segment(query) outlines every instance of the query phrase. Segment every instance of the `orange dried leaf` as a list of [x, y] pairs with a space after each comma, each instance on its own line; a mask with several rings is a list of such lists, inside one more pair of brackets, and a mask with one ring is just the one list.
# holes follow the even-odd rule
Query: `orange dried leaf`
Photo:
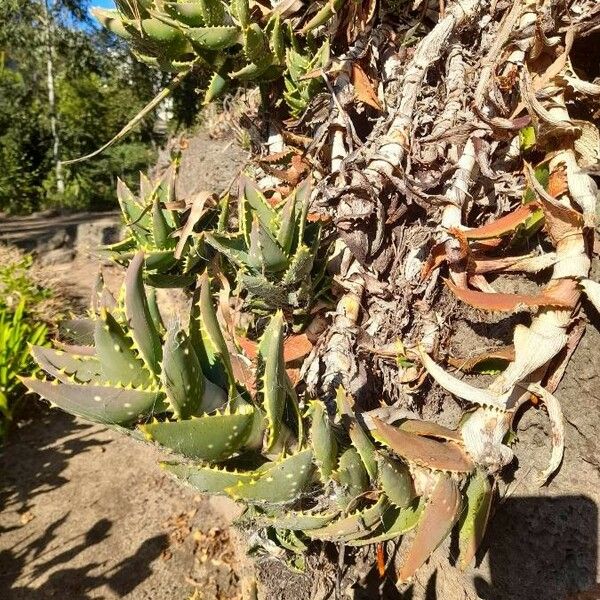
[[555, 198], [558, 198], [568, 192], [568, 185], [566, 167], [561, 166], [550, 173], [548, 182], [547, 191], [549, 195]]
[[352, 62], [351, 81], [354, 87], [356, 99], [378, 110], [382, 111], [382, 106], [378, 98], [377, 93], [373, 84], [360, 65]]
[[517, 294], [495, 293], [488, 293], [467, 289], [460, 288], [454, 284], [449, 280], [445, 280], [446, 283], [457, 298], [475, 308], [493, 311], [513, 312], [524, 307], [554, 306], [559, 307], [572, 307], [573, 303], [569, 300], [550, 294], [548, 289], [544, 292], [537, 295]]
[[407, 419], [400, 424], [400, 427], [403, 431], [422, 436], [438, 438], [449, 441], [454, 441], [462, 444], [462, 439], [461, 435], [458, 431], [450, 429], [436, 423], [429, 421], [424, 421], [417, 419]]
[[440, 475], [422, 515], [417, 531], [409, 551], [402, 565], [398, 574], [399, 581], [404, 582], [414, 575], [417, 570], [421, 567], [433, 552], [443, 541], [451, 531], [459, 516], [462, 504], [460, 492], [455, 482], [447, 475]]
[[480, 239], [495, 238], [513, 232], [518, 226], [523, 224], [534, 212], [540, 208], [537, 203], [532, 202], [522, 206], [502, 217], [494, 221], [477, 228], [463, 231], [464, 236], [468, 239]]
[[291, 363], [303, 359], [312, 351], [313, 345], [308, 338], [306, 334], [290, 335], [284, 342], [284, 359], [285, 363]]
[[[313, 345], [308, 338], [306, 334], [299, 334], [290, 336], [284, 340], [284, 359], [285, 363], [290, 363], [304, 358], [309, 354], [313, 347]], [[237, 336], [237, 343], [243, 351], [245, 355], [253, 361], [257, 358], [257, 343], [243, 336]]]

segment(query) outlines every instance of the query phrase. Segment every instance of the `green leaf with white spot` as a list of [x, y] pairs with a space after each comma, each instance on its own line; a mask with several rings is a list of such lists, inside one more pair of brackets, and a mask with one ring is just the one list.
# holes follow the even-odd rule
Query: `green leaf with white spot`
[[225, 490], [232, 498], [249, 502], [264, 503], [284, 503], [291, 502], [301, 496], [313, 481], [315, 467], [313, 463], [313, 453], [311, 449], [306, 449], [269, 466], [255, 478], [248, 482], [242, 482], [230, 487]]
[[139, 427], [147, 438], [176, 453], [191, 459], [212, 462], [224, 461], [230, 458], [242, 448], [250, 432], [253, 419], [253, 410], [250, 406], [233, 414], [219, 414], [179, 421], [161, 422], [148, 423]]

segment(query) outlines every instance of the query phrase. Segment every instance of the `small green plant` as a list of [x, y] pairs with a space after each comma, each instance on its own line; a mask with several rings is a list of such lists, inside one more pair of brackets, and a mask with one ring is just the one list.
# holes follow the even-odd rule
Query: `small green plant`
[[295, 189], [285, 198], [274, 205], [267, 200], [255, 183], [245, 177], [241, 177], [238, 199], [238, 232], [232, 233], [210, 232], [206, 234], [206, 243], [224, 255], [233, 266], [239, 288], [247, 292], [250, 307], [257, 312], [288, 308], [298, 313], [305, 312], [318, 296], [317, 289], [324, 275], [314, 266], [321, 239], [321, 228], [319, 223], [308, 223], [307, 218], [311, 188], [309, 179]]
[[43, 323], [31, 323], [27, 314], [25, 297], [21, 297], [16, 306], [10, 307], [4, 306], [0, 307], [0, 441], [4, 437], [16, 415], [25, 390], [18, 376], [35, 373], [35, 365], [32, 360], [30, 352], [30, 345], [43, 345], [49, 328]]
[[23, 300], [28, 307], [32, 307], [49, 299], [52, 295], [51, 290], [39, 284], [31, 275], [31, 269], [33, 265], [33, 256], [3, 247], [0, 253], [0, 307], [14, 308]]

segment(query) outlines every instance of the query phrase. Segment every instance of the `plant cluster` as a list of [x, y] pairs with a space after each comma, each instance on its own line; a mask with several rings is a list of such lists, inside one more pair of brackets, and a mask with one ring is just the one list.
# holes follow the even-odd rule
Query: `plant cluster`
[[[584, 80], [569, 58], [575, 34], [588, 35], [599, 23], [586, 0], [540, 19], [537, 3], [529, 0], [503, 8], [502, 20], [481, 0], [453, 2], [439, 12], [426, 9], [418, 20], [403, 3], [327, 2], [174, 2], [122, 0], [116, 11], [96, 13], [106, 26], [128, 39], [141, 60], [175, 71], [205, 60], [216, 69], [208, 98], [221, 88], [215, 81], [247, 77], [258, 82], [283, 148], [255, 162], [271, 189], [241, 176], [237, 202], [203, 193], [187, 201], [174, 200], [168, 178], [156, 183], [142, 181], [139, 199], [121, 186], [120, 201], [131, 236], [107, 251], [128, 269], [120, 298], [102, 292], [89, 318], [71, 324], [78, 346], [34, 350], [39, 364], [52, 379], [27, 379], [28, 387], [65, 410], [155, 444], [174, 455], [163, 468], [199, 491], [230, 496], [246, 505], [245, 519], [265, 531], [269, 540], [299, 555], [313, 539], [359, 546], [377, 544], [412, 533], [398, 571], [401, 582], [411, 578], [457, 525], [461, 567], [469, 565], [481, 541], [503, 470], [515, 458], [512, 445], [518, 409], [531, 399], [545, 406], [552, 428], [552, 456], [540, 479], [544, 482], [559, 468], [565, 446], [562, 413], [554, 393], [582, 333], [574, 318], [583, 292], [600, 307], [600, 285], [590, 279], [590, 233], [595, 225], [598, 190], [589, 172], [600, 160], [600, 136], [594, 122], [571, 118], [572, 105], [598, 109], [599, 83]], [[499, 312], [533, 311], [530, 325], [516, 325], [513, 344], [463, 361], [449, 355], [452, 318], [458, 301], [462, 308]], [[148, 287], [170, 283], [193, 293], [188, 324], [165, 326]], [[453, 428], [418, 418], [417, 407], [427, 403], [429, 389], [456, 398], [465, 411]], [[534, 275], [545, 274], [545, 284], [536, 292], [503, 293], [492, 276]], [[486, 368], [497, 376], [482, 388], [449, 372], [441, 363], [467, 370]], [[325, 47], [321, 58], [298, 59], [299, 54]], [[315, 77], [326, 79], [328, 93], [310, 84]], [[464, 44], [476, 38], [479, 50], [473, 55]], [[553, 38], [546, 37], [553, 18]]]
[[26, 390], [18, 377], [33, 374], [36, 369], [30, 353], [30, 346], [45, 344], [51, 328], [48, 320], [57, 318], [56, 311], [49, 315], [53, 293], [51, 289], [41, 285], [38, 278], [32, 272], [33, 258], [17, 250], [6, 247], [0, 247], [0, 420], [0, 441], [4, 438], [16, 416]]

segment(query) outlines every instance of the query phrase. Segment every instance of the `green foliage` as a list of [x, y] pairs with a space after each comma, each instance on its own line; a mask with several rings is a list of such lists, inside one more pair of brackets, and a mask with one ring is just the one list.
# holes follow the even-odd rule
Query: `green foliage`
[[[154, 158], [157, 137], [153, 130], [156, 116], [152, 115], [143, 122], [141, 128], [117, 148], [113, 148], [97, 160], [64, 168], [65, 194], [57, 195], [52, 150], [53, 146], [46, 75], [48, 54], [42, 4], [29, 0], [25, 2], [0, 2], [0, 21], [3, 25], [0, 35], [0, 161], [3, 166], [0, 176], [0, 210], [12, 213], [25, 213], [51, 206], [74, 208], [103, 208], [114, 204], [112, 191], [117, 176], [131, 183], [138, 171], [147, 167]], [[116, 38], [93, 28], [87, 17], [87, 2], [52, 2], [53, 54], [58, 132], [61, 140], [60, 156], [63, 161], [91, 152], [120, 129], [154, 96], [162, 81], [142, 66], [130, 60], [126, 46], [114, 42]]]
[[250, 309], [257, 311], [271, 311], [275, 309], [290, 309], [303, 314], [316, 299], [319, 287], [322, 283], [322, 273], [314, 269], [320, 242], [320, 224], [306, 222], [311, 193], [310, 180], [306, 181], [273, 207], [253, 181], [242, 176], [238, 198], [238, 231], [234, 233], [211, 232], [206, 234], [206, 242], [226, 257], [233, 266], [240, 289], [247, 291]]
[[31, 275], [32, 257], [15, 251], [2, 250], [0, 264], [0, 440], [3, 438], [13, 421], [25, 389], [19, 380], [19, 376], [29, 375], [35, 371], [30, 352], [30, 344], [44, 344], [48, 331], [48, 324], [39, 321], [38, 308], [51, 297], [51, 291], [37, 283]]
[[33, 259], [31, 255], [7, 251], [1, 253], [0, 270], [0, 308], [13, 309], [23, 301], [30, 310], [34, 310], [35, 306], [52, 296], [51, 290], [43, 286], [32, 278], [30, 271], [33, 264]]
[[298, 78], [323, 65], [328, 61], [328, 44], [316, 49], [312, 31], [329, 21], [343, 4], [343, 0], [330, 1], [310, 19], [302, 30], [303, 38], [302, 43], [293, 28], [311, 12], [306, 7], [296, 6], [290, 9], [255, 10], [247, 0], [236, 0], [226, 3], [219, 0], [201, 0], [197, 2], [171, 2], [134, 0], [118, 2], [115, 10], [95, 8], [92, 13], [105, 28], [128, 42], [139, 60], [164, 71], [179, 72], [201, 67], [213, 73], [205, 91], [205, 103], [212, 101], [231, 86], [248, 81], [271, 83], [285, 76], [287, 91], [284, 98], [292, 114], [298, 115], [321, 87], [320, 78], [305, 81]]

